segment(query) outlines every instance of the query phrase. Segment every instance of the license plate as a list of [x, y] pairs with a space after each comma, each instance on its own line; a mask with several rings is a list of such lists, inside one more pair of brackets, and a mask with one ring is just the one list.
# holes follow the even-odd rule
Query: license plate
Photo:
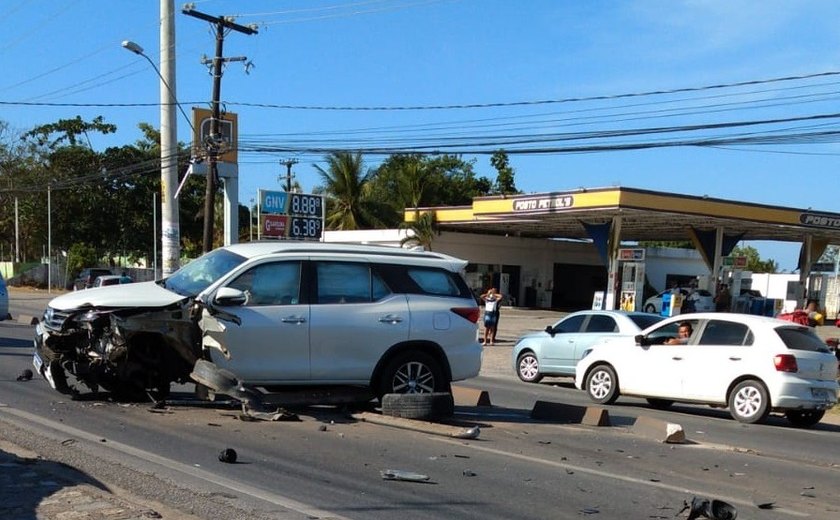
[[37, 372], [40, 374], [43, 365], [43, 361], [37, 353], [33, 353], [33, 364]]
[[813, 398], [822, 401], [827, 401], [832, 400], [833, 402], [832, 396], [829, 395], [829, 391], [825, 389], [811, 389], [812, 395]]

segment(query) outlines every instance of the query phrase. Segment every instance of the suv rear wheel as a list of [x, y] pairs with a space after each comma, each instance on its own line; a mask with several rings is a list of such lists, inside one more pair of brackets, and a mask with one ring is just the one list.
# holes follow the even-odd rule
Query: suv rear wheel
[[439, 363], [431, 356], [423, 352], [415, 351], [408, 351], [399, 354], [389, 361], [383, 370], [379, 385], [379, 395], [394, 393], [423, 393], [446, 392], [450, 390], [448, 381], [446, 381]]

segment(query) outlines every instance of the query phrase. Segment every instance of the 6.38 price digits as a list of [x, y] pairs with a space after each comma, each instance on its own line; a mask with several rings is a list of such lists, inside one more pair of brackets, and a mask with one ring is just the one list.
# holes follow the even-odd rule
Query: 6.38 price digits
[[313, 218], [292, 217], [290, 222], [289, 235], [292, 238], [321, 238], [321, 220]]
[[315, 195], [310, 195], [295, 193], [291, 194], [290, 209], [290, 214], [295, 215], [315, 216], [320, 217], [322, 212], [322, 197]]

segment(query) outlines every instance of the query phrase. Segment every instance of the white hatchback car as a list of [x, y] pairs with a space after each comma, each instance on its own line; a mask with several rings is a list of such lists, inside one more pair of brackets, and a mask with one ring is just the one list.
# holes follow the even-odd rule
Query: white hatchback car
[[70, 376], [95, 392], [98, 388], [140, 396], [149, 391], [165, 394], [172, 382], [197, 381], [223, 393], [229, 388], [289, 385], [344, 385], [369, 387], [375, 396], [390, 393], [428, 393], [449, 391], [450, 381], [478, 376], [482, 349], [476, 338], [479, 308], [461, 273], [467, 262], [447, 255], [398, 248], [310, 242], [282, 241], [231, 245], [208, 252], [164, 280], [104, 287], [70, 293], [53, 299], [36, 329], [34, 365], [57, 391], [77, 393]]
[[[679, 291], [683, 298], [687, 298], [692, 304], [694, 312], [710, 312], [715, 311], [714, 296], [708, 291], [701, 289], [679, 288]], [[648, 298], [644, 303], [643, 308], [644, 312], [660, 314], [662, 310], [663, 296], [667, 293], [671, 293], [673, 289], [668, 289]]]
[[[767, 317], [729, 313], [695, 313], [669, 318], [643, 331], [634, 338], [621, 339], [594, 347], [577, 365], [575, 384], [598, 403], [612, 403], [621, 395], [644, 397], [653, 407], [666, 408], [676, 401], [726, 407], [736, 420], [747, 423], [762, 421], [770, 412], [784, 413], [793, 425], [805, 427], [812, 426], [821, 420], [826, 410], [838, 402], [838, 360], [811, 328]], [[676, 339], [679, 325], [689, 323], [693, 331], [684, 343], [666, 344]]]

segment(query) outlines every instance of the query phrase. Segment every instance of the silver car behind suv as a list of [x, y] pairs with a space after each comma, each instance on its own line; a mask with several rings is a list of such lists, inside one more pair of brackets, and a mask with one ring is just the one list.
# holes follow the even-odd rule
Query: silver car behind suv
[[34, 365], [58, 392], [77, 393], [76, 381], [94, 391], [100, 388], [119, 393], [141, 394], [151, 391], [166, 395], [172, 382], [196, 380], [214, 388], [227, 381], [237, 386], [312, 385], [350, 385], [370, 387], [374, 395], [449, 391], [450, 382], [476, 376], [480, 369], [481, 347], [477, 340], [478, 307], [461, 273], [467, 262], [446, 255], [388, 247], [286, 241], [240, 244], [219, 248], [191, 262], [168, 278], [159, 281], [104, 287], [64, 295], [52, 300], [36, 329]]

